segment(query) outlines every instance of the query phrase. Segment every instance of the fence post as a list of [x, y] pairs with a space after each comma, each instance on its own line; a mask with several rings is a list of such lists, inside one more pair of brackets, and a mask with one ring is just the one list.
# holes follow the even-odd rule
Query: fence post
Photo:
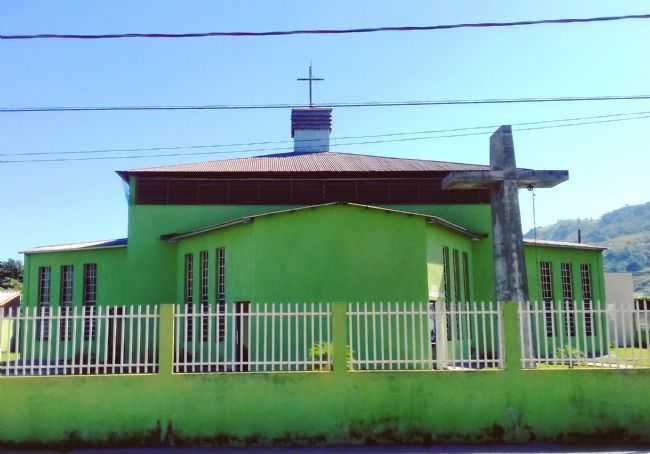
[[521, 368], [521, 338], [518, 314], [518, 306], [516, 302], [503, 302], [501, 307], [503, 318], [503, 327], [502, 342], [504, 343], [505, 365], [506, 372], [518, 372]]
[[174, 312], [175, 306], [171, 303], [162, 303], [160, 306], [160, 318], [159, 341], [159, 372], [161, 376], [171, 376], [173, 369], [174, 347]]
[[333, 366], [335, 375], [346, 373], [347, 369], [347, 351], [346, 320], [346, 315], [347, 303], [343, 302], [335, 302], [331, 305], [333, 314], [332, 318], [333, 340]]

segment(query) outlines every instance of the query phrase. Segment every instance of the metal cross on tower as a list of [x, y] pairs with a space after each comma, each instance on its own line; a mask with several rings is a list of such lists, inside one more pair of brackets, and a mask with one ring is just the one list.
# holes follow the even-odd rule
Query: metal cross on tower
[[309, 85], [309, 106], [313, 108], [312, 91], [312, 82], [315, 81], [322, 81], [325, 79], [321, 78], [317, 78], [313, 77], [312, 72], [312, 66], [310, 62], [309, 69], [309, 77], [305, 78], [297, 78], [297, 81], [308, 81]]

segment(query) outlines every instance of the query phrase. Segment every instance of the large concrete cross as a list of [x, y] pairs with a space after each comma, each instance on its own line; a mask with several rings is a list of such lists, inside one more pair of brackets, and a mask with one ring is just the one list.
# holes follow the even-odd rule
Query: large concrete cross
[[498, 128], [490, 138], [490, 170], [453, 172], [442, 181], [443, 189], [457, 190], [470, 189], [489, 189], [491, 200], [494, 268], [496, 285], [496, 300], [500, 302], [525, 302], [529, 300], [527, 278], [523, 250], [523, 240], [518, 195], [519, 188], [550, 188], [568, 180], [568, 170], [542, 170], [518, 169], [516, 165], [511, 126], [505, 125]]

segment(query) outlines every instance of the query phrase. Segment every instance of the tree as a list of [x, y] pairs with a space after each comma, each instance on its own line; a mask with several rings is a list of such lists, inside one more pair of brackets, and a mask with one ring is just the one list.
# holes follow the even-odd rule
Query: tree
[[21, 289], [23, 278], [23, 266], [21, 261], [9, 258], [7, 261], [0, 261], [0, 288], [7, 289]]

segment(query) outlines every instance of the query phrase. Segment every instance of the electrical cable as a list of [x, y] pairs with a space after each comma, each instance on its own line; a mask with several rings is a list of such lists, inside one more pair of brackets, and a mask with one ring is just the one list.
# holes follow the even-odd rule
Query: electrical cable
[[42, 113], [85, 112], [146, 111], [209, 111], [232, 110], [290, 109], [331, 108], [361, 108], [384, 107], [414, 107], [460, 105], [507, 104], [530, 103], [581, 102], [591, 101], [595, 102], [637, 100], [650, 100], [650, 94], [635, 94], [631, 95], [570, 96], [566, 97], [540, 97], [477, 99], [422, 100], [388, 101], [340, 102], [313, 104], [255, 104], [241, 105], [231, 104], [181, 105], [142, 105], [120, 106], [46, 106], [24, 107], [0, 107], [0, 113]]
[[31, 34], [0, 34], [0, 40], [62, 39], [87, 40], [116, 39], [138, 38], [159, 39], [197, 38], [218, 37], [252, 37], [275, 36], [308, 35], [336, 35], [383, 32], [407, 32], [445, 30], [464, 28], [497, 28], [551, 24], [560, 25], [580, 23], [606, 22], [639, 19], [643, 20], [650, 19], [650, 14], [632, 14], [628, 15], [606, 16], [583, 18], [571, 18], [528, 20], [501, 22], [462, 23], [421, 26], [393, 26], [338, 29], [306, 29], [275, 31], [200, 32], [188, 33], [119, 33], [97, 34], [59, 34], [53, 33]]

